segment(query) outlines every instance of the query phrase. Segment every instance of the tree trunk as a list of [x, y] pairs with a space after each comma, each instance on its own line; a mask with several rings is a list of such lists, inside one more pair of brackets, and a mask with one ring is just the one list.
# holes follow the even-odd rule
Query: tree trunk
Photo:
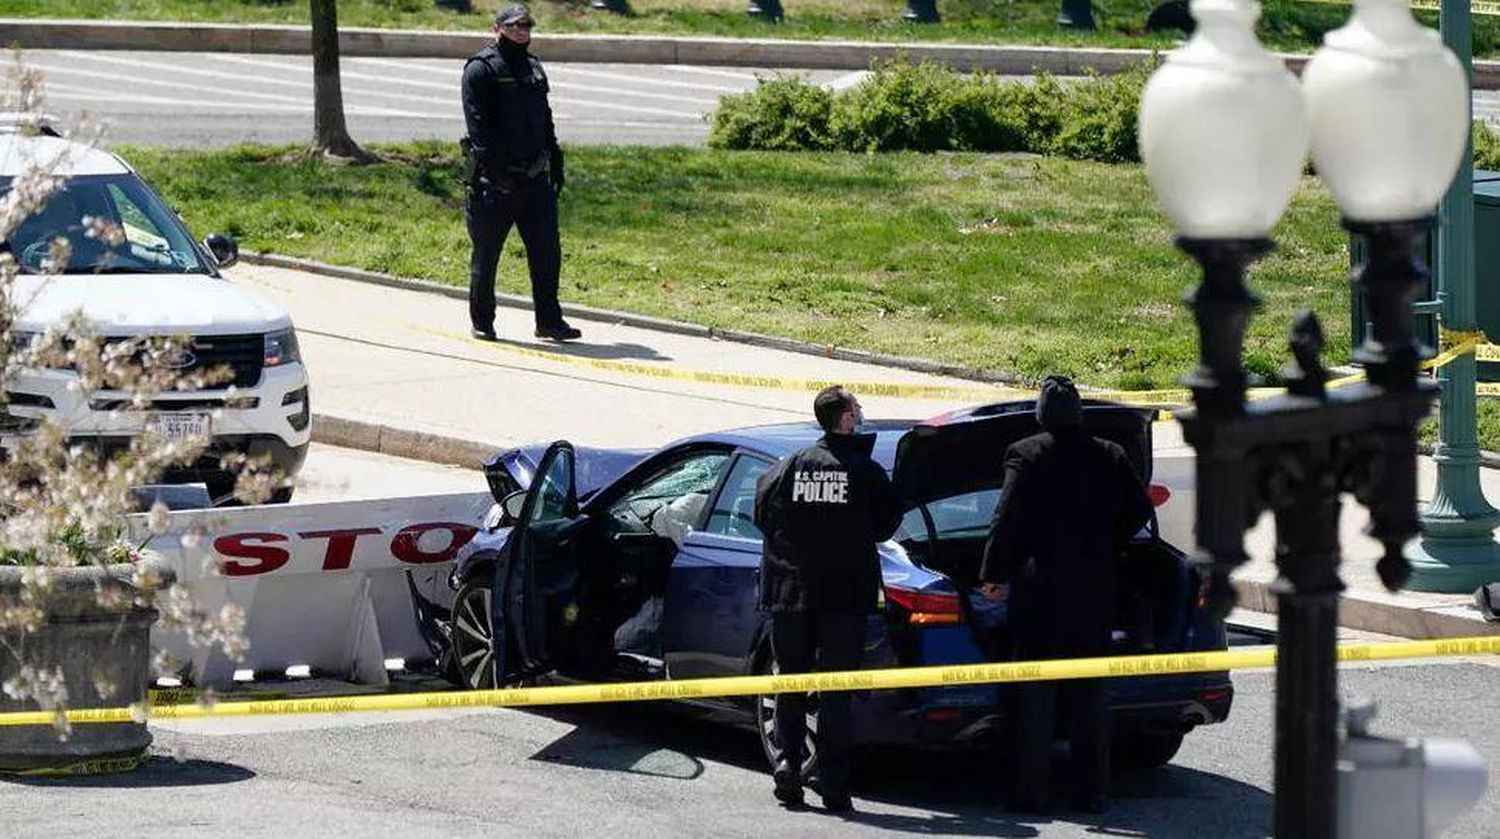
[[315, 82], [314, 87], [314, 150], [327, 156], [362, 161], [369, 160], [369, 155], [349, 136], [343, 108], [339, 60], [339, 47], [336, 8], [337, 0], [310, 0], [312, 43]]

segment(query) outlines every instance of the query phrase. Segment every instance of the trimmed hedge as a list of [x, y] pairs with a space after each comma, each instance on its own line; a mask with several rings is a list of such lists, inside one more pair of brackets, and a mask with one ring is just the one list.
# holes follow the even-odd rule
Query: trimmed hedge
[[962, 74], [932, 62], [915, 65], [900, 60], [879, 65], [858, 87], [836, 94], [793, 75], [763, 79], [755, 91], [723, 97], [711, 120], [709, 143], [713, 148], [750, 150], [945, 151], [1021, 151], [1107, 162], [1138, 161], [1135, 137], [1139, 97], [1153, 66], [1146, 65], [1112, 77], [1094, 77], [1066, 85], [1044, 73], [1027, 82], [1003, 80], [989, 74]]
[[1500, 138], [1483, 123], [1475, 121], [1474, 126], [1473, 145], [1474, 167], [1478, 169], [1500, 170]]

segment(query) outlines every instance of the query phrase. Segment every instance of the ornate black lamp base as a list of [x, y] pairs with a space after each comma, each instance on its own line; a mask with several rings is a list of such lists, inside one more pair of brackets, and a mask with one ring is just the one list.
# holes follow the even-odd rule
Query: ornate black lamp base
[[1367, 382], [1330, 391], [1320, 357], [1324, 337], [1315, 315], [1298, 316], [1290, 339], [1294, 361], [1282, 369], [1287, 394], [1249, 402], [1242, 358], [1246, 330], [1258, 300], [1243, 283], [1247, 267], [1271, 248], [1268, 240], [1180, 240], [1177, 244], [1203, 267], [1203, 283], [1187, 296], [1200, 332], [1200, 364], [1186, 380], [1194, 394], [1194, 408], [1180, 415], [1185, 437], [1197, 452], [1197, 568], [1210, 581], [1210, 608], [1221, 617], [1235, 603], [1229, 573], [1245, 561], [1244, 534], [1264, 510], [1275, 513], [1278, 617], [1275, 834], [1279, 837], [1335, 837], [1336, 821], [1337, 692], [1336, 641], [1340, 576], [1339, 516], [1342, 494], [1351, 493], [1371, 511], [1370, 534], [1382, 542], [1386, 554], [1376, 567], [1387, 587], [1398, 588], [1410, 573], [1402, 548], [1417, 533], [1416, 432], [1435, 395], [1435, 383], [1418, 376], [1424, 351], [1413, 336], [1413, 304], [1428, 274], [1416, 251], [1430, 220], [1370, 224], [1347, 222], [1346, 227], [1367, 240], [1369, 259], [1352, 274], [1373, 322], [1370, 336], [1354, 355], [1365, 367]]

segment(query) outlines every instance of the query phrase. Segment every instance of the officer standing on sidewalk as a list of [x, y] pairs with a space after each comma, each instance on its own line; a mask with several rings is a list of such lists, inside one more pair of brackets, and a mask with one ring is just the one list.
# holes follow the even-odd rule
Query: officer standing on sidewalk
[[[1084, 429], [1081, 398], [1069, 378], [1054, 375], [1044, 381], [1035, 409], [1043, 432], [1012, 444], [1005, 455], [1005, 478], [981, 567], [982, 594], [1001, 600], [1008, 584], [1010, 627], [1015, 660], [1106, 656], [1115, 622], [1117, 564], [1126, 545], [1151, 517], [1151, 503], [1124, 450], [1117, 444], [1090, 436]], [[1101, 679], [1016, 684], [1013, 713], [1016, 731], [1015, 775], [1010, 807], [1025, 813], [1046, 808], [1049, 757], [1054, 735], [1055, 706], [1059, 700], [1068, 713], [1072, 764], [1070, 774], [1072, 803], [1096, 814], [1107, 807], [1110, 738], [1107, 684]]]
[[[760, 609], [770, 612], [772, 650], [781, 673], [852, 670], [861, 666], [867, 614], [876, 607], [882, 578], [876, 545], [892, 537], [904, 513], [883, 468], [871, 458], [876, 435], [862, 433], [863, 415], [857, 399], [838, 385], [819, 392], [814, 401], [814, 415], [825, 433], [818, 442], [784, 459], [758, 482], [754, 519], [764, 535], [760, 580]], [[817, 769], [812, 784], [830, 812], [849, 811], [850, 693], [826, 691], [819, 696], [818, 727], [814, 735]], [[774, 793], [787, 806], [801, 806], [806, 729], [806, 694], [782, 694], [777, 698], [772, 733]]]
[[465, 139], [467, 199], [464, 213], [472, 246], [469, 295], [472, 335], [482, 340], [496, 340], [494, 288], [497, 264], [511, 226], [518, 228], [526, 248], [534, 305], [536, 337], [559, 341], [580, 338], [582, 333], [564, 322], [558, 298], [561, 257], [557, 202], [564, 183], [564, 165], [548, 100], [548, 83], [541, 61], [527, 51], [534, 22], [525, 5], [512, 5], [498, 12], [494, 20], [495, 41], [466, 62], [462, 81], [462, 102], [468, 133]]

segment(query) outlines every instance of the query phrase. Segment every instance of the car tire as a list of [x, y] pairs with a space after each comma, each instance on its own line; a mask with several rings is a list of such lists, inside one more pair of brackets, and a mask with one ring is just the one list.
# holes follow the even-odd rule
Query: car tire
[[[769, 766], [774, 771], [774, 762], [771, 736], [772, 732], [772, 717], [777, 699], [776, 695], [761, 695], [756, 697], [755, 711], [758, 735]], [[814, 735], [817, 727], [817, 694], [810, 697], [807, 709], [805, 750], [807, 755], [802, 768], [802, 778], [805, 783], [815, 776], [817, 768], [817, 754]], [[758, 663], [755, 669], [756, 675], [774, 675], [779, 672], [768, 643], [757, 658]]]
[[1119, 768], [1131, 771], [1143, 771], [1165, 766], [1173, 759], [1183, 743], [1185, 732], [1163, 731], [1134, 731], [1116, 737], [1113, 747], [1113, 763]]
[[491, 584], [487, 578], [464, 583], [456, 593], [452, 611], [451, 658], [453, 674], [461, 686], [471, 689], [492, 689], [500, 686], [495, 652], [491, 605], [492, 597]]

